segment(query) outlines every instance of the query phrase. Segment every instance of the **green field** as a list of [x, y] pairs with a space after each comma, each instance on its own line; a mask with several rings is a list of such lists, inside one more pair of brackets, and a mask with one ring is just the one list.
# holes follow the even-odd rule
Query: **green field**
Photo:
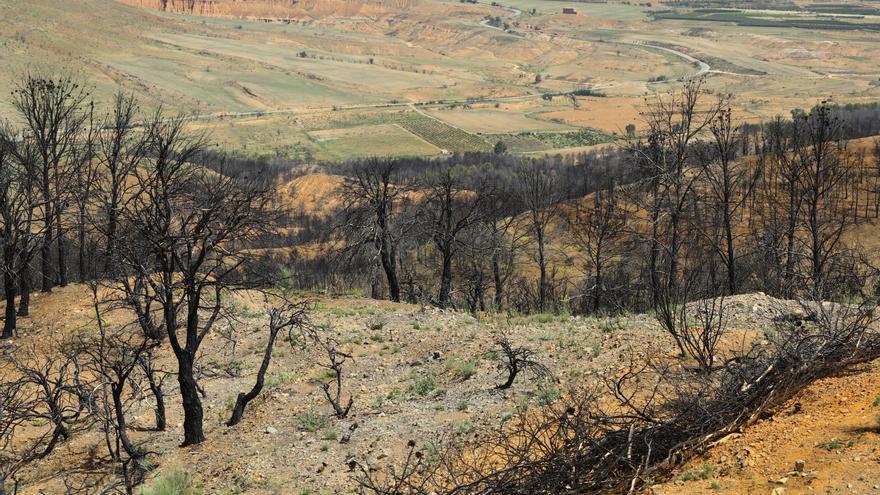
[[319, 149], [316, 158], [320, 160], [341, 160], [371, 156], [414, 156], [438, 154], [441, 150], [436, 146], [405, 129], [399, 124], [380, 124], [309, 132], [309, 136]]
[[834, 30], [857, 30], [880, 31], [880, 22], [874, 22], [864, 21], [860, 18], [842, 17], [825, 17], [817, 16], [807, 17], [783, 13], [771, 14], [763, 14], [737, 10], [700, 9], [690, 12], [673, 12], [656, 14], [657, 19], [734, 23], [738, 26], [747, 27], [770, 28], [788, 28]]

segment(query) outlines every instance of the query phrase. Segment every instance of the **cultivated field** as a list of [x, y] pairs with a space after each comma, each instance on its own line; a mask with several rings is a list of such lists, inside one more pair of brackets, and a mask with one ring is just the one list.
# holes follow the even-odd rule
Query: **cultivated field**
[[[421, 120], [414, 124], [399, 123], [407, 132], [383, 127], [370, 153], [401, 155], [486, 148], [480, 135], [570, 131], [586, 126], [618, 135], [627, 124], [637, 121], [644, 95], [667, 90], [679, 80], [701, 72], [694, 59], [709, 65], [709, 86], [716, 91], [734, 93], [742, 114], [755, 121], [824, 100], [864, 102], [880, 98], [880, 76], [874, 63], [880, 53], [880, 17], [872, 10], [843, 5], [832, 12], [759, 11], [687, 8], [680, 5], [619, 3], [577, 4], [577, 15], [561, 14], [570, 2], [509, 0], [503, 6], [424, 0], [410, 4], [307, 2], [294, 9], [257, 1], [252, 7], [195, 7], [197, 15], [161, 12], [150, 8], [159, 2], [99, 0], [36, 0], [25, 4], [0, 0], [6, 16], [0, 30], [0, 56], [9, 70], [0, 75], [0, 87], [10, 89], [15, 75], [26, 70], [74, 66], [95, 84], [95, 93], [104, 96], [122, 87], [139, 95], [146, 107], [162, 105], [197, 116], [221, 147], [247, 148], [248, 153], [329, 160], [362, 155], [360, 133], [334, 129], [398, 123], [399, 116], [376, 117], [411, 110], [410, 104], [472, 138]], [[607, 95], [601, 98], [569, 98], [563, 94], [587, 86]], [[521, 146], [523, 151], [561, 150], [550, 139]], [[336, 113], [345, 113], [346, 124], [338, 127]], [[1, 101], [0, 114], [9, 115], [8, 103]], [[485, 18], [497, 18], [493, 24], [480, 23]]]

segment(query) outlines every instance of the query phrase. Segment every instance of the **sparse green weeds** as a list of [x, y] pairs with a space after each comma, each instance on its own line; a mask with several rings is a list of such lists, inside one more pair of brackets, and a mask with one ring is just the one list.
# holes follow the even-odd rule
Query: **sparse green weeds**
[[472, 377], [476, 374], [476, 367], [479, 361], [477, 357], [467, 358], [468, 359], [456, 358], [450, 358], [446, 363], [446, 371], [458, 380], [465, 381]]
[[178, 469], [170, 473], [160, 476], [155, 479], [147, 486], [140, 491], [141, 495], [201, 495], [203, 492], [200, 486], [195, 483], [191, 475], [182, 469]]
[[325, 416], [313, 411], [308, 411], [298, 415], [297, 419], [300, 429], [301, 429], [307, 432], [314, 433], [327, 427], [327, 418]]
[[537, 391], [535, 395], [537, 403], [542, 406], [547, 406], [553, 403], [561, 397], [561, 392], [555, 387], [548, 384], [543, 384]]
[[819, 448], [830, 451], [839, 450], [846, 448], [852, 447], [855, 443], [854, 439], [849, 440], [845, 442], [838, 439], [832, 439], [831, 441], [819, 443], [817, 446]]
[[714, 464], [710, 464], [704, 463], [698, 468], [687, 471], [682, 477], [682, 481], [687, 481], [706, 480], [714, 477], [716, 469]]
[[423, 374], [412, 373], [410, 376], [410, 384], [408, 388], [408, 391], [417, 395], [424, 397], [435, 391], [438, 386], [436, 371], [429, 370]]

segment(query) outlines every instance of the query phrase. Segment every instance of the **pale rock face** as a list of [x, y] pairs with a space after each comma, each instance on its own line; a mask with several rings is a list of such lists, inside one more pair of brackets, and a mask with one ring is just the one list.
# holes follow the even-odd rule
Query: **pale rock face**
[[245, 18], [282, 19], [322, 18], [330, 16], [347, 17], [374, 17], [390, 11], [404, 10], [412, 7], [417, 0], [117, 0], [123, 3], [141, 8], [160, 10], [173, 13], [183, 14]]

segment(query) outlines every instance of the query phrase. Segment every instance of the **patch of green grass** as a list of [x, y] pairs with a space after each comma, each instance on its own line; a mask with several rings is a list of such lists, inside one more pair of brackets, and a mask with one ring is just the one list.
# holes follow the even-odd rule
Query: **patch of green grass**
[[466, 359], [456, 358], [452, 358], [447, 361], [445, 366], [447, 371], [456, 378], [462, 381], [468, 380], [476, 374], [476, 367], [479, 361], [476, 357]]
[[553, 314], [545, 313], [534, 315], [533, 320], [540, 324], [544, 324], [552, 322], [555, 320], [555, 316]]
[[838, 450], [850, 447], [855, 444], [854, 440], [850, 440], [846, 442], [844, 442], [838, 439], [832, 439], [831, 441], [827, 442], [820, 443], [816, 446], [819, 448], [830, 451]]
[[326, 428], [322, 431], [321, 438], [322, 440], [333, 441], [337, 440], [338, 434], [336, 430], [332, 428]]
[[337, 317], [348, 317], [355, 316], [358, 314], [357, 312], [347, 308], [343, 308], [335, 306], [329, 307], [323, 304], [319, 303], [315, 305], [315, 311], [320, 312], [324, 312]]
[[336, 371], [328, 368], [324, 368], [319, 372], [317, 376], [310, 380], [313, 383], [325, 383], [332, 380], [336, 379]]
[[539, 405], [544, 406], [550, 405], [561, 397], [561, 392], [555, 387], [551, 385], [542, 385], [536, 393], [536, 400]]
[[310, 411], [299, 414], [297, 417], [297, 421], [301, 430], [313, 433], [323, 429], [327, 427], [327, 419], [325, 416], [313, 411]]
[[268, 389], [272, 389], [277, 388], [282, 386], [288, 382], [294, 379], [296, 375], [295, 372], [291, 372], [284, 370], [282, 370], [277, 373], [271, 375], [266, 379], [265, 386]]
[[878, 394], [875, 398], [872, 404], [873, 407], [880, 407], [880, 394]]
[[609, 318], [604, 318], [599, 321], [599, 330], [603, 333], [607, 334], [611, 334], [615, 332], [624, 329], [620, 319], [615, 317], [611, 317]]
[[476, 426], [470, 421], [468, 420], [460, 423], [456, 425], [455, 432], [458, 435], [466, 435], [471, 433], [476, 430]]
[[424, 464], [429, 467], [434, 465], [438, 463], [440, 459], [439, 456], [439, 451], [437, 447], [434, 443], [429, 442], [424, 444], [423, 445], [422, 449], [424, 452]]
[[417, 395], [424, 397], [436, 390], [438, 385], [436, 372], [432, 370], [428, 370], [427, 372], [421, 375], [414, 373], [410, 375], [410, 380], [411, 382], [408, 388], [408, 391]]
[[180, 468], [170, 473], [158, 477], [151, 483], [140, 491], [141, 495], [201, 495], [203, 492], [200, 486], [195, 483], [190, 474]]
[[685, 473], [682, 477], [682, 481], [687, 481], [706, 480], [715, 476], [715, 467], [713, 464], [709, 464], [703, 463], [699, 468], [693, 469]]

